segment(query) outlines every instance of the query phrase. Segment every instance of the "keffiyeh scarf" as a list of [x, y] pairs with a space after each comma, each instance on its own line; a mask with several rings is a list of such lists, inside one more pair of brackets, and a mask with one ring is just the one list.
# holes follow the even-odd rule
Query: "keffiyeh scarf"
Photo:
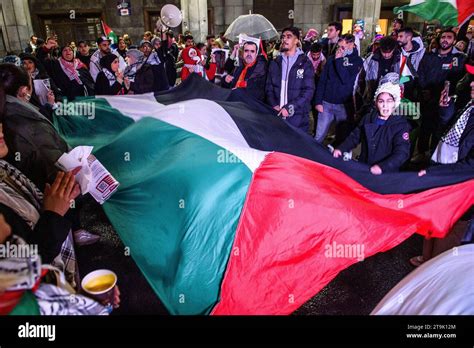
[[61, 57], [59, 60], [60, 65], [63, 71], [71, 81], [75, 80], [78, 84], [82, 85], [83, 84], [81, 79], [80, 78], [79, 74], [78, 69], [85, 68], [85, 66], [79, 59], [75, 59], [71, 62], [67, 61]]

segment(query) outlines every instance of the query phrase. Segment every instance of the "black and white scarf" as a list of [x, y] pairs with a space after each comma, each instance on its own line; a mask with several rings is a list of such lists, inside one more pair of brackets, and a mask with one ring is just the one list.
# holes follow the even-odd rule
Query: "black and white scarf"
[[117, 81], [116, 75], [111, 72], [111, 71], [106, 68], [102, 68], [102, 70], [107, 78], [110, 86], [114, 85]]
[[41, 209], [43, 201], [43, 193], [25, 176], [16, 168], [4, 160], [0, 160], [0, 203], [2, 203], [14, 210], [28, 225], [33, 230], [39, 219], [39, 212]]

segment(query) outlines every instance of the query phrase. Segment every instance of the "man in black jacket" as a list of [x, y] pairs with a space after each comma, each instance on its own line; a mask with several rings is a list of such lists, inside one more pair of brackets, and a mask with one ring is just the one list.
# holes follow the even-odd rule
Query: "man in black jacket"
[[430, 148], [430, 137], [433, 137], [432, 142], [432, 147], [436, 146], [441, 136], [446, 129], [450, 120], [442, 118], [439, 110], [438, 103], [446, 81], [450, 82], [450, 95], [454, 94], [454, 90], [458, 82], [464, 75], [465, 55], [457, 50], [454, 46], [456, 39], [456, 34], [451, 30], [444, 30], [441, 35], [440, 40], [440, 48], [433, 52], [426, 53], [421, 61], [418, 73], [420, 86], [423, 90], [423, 98], [421, 106], [422, 116], [422, 121], [418, 146], [418, 152], [421, 156], [414, 161], [423, 159], [423, 155], [429, 152]]
[[258, 55], [259, 49], [256, 43], [248, 41], [243, 45], [243, 62], [235, 68], [233, 74], [226, 76], [225, 80], [222, 85], [222, 87], [235, 89], [236, 88], [242, 88], [246, 90], [248, 94], [261, 101], [264, 101], [265, 97], [265, 86], [267, 75], [267, 62], [264, 57]]
[[342, 32], [342, 24], [339, 22], [332, 22], [328, 24], [327, 31], [327, 38], [321, 40], [320, 43], [324, 55], [326, 59], [336, 54], [338, 45]]
[[473, 102], [474, 98], [474, 65], [465, 65], [470, 77], [470, 93], [471, 99], [465, 106], [456, 108], [454, 101], [449, 98], [443, 90], [439, 104], [440, 116], [445, 119], [451, 120], [452, 127], [443, 135], [432, 157], [432, 161], [436, 163], [448, 165], [449, 166], [439, 166], [434, 169], [439, 170], [440, 167], [447, 167], [446, 171], [452, 168], [459, 168], [474, 169], [474, 106]]

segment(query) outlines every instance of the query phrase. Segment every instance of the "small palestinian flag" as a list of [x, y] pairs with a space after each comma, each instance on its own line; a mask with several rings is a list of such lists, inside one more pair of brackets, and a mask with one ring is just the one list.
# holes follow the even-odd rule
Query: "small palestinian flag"
[[394, 8], [394, 13], [399, 13], [403, 11], [414, 13], [418, 16], [427, 20], [439, 20], [442, 25], [447, 26], [456, 26], [461, 25], [471, 18], [474, 12], [474, 2], [463, 0], [411, 0], [409, 4], [404, 6]]
[[110, 27], [103, 21], [101, 21], [103, 31], [107, 38], [111, 40], [111, 44], [112, 46], [116, 46], [118, 43], [118, 37]]

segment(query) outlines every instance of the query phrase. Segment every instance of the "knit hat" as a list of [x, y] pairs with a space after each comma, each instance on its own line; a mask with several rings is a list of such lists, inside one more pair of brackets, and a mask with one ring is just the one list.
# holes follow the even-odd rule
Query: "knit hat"
[[33, 55], [28, 53], [21, 53], [19, 56], [19, 57], [23, 63], [24, 60], [27, 60], [31, 61], [36, 65], [34, 66], [38, 67], [38, 62], [37, 58]]
[[21, 60], [18, 56], [14, 55], [8, 55], [3, 58], [3, 62], [1, 63], [9, 63], [13, 64], [17, 66], [21, 66]]
[[399, 84], [397, 83], [387, 82], [380, 85], [379, 86], [375, 94], [375, 99], [373, 100], [377, 101], [378, 96], [383, 93], [387, 93], [391, 95], [394, 98], [395, 102], [395, 108], [398, 108], [401, 102], [401, 89]]

